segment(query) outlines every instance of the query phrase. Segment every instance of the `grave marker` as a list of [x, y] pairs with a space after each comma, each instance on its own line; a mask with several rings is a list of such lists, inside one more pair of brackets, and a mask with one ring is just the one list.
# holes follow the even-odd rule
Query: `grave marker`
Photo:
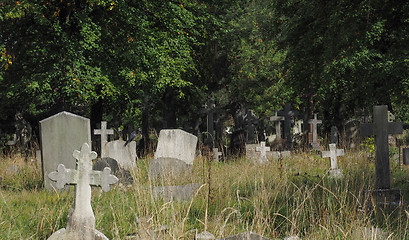
[[91, 137], [90, 120], [86, 118], [67, 112], [62, 112], [40, 121], [41, 149], [42, 168], [44, 185], [47, 190], [53, 190], [56, 184], [47, 177], [49, 173], [55, 170], [59, 164], [63, 164], [68, 168], [75, 169], [76, 161], [72, 156], [73, 151], [81, 148], [81, 144], [85, 142], [91, 145]]
[[267, 151], [270, 151], [270, 147], [266, 147], [264, 141], [261, 141], [260, 143], [260, 147], [256, 147], [256, 151], [259, 152], [260, 152], [260, 156], [259, 156], [258, 160], [260, 163], [264, 163], [268, 162], [268, 160], [266, 154]]
[[276, 135], [276, 139], [279, 140], [282, 138], [281, 135], [281, 121], [284, 121], [285, 119], [285, 117], [283, 116], [278, 116], [277, 113], [278, 115], [277, 111], [275, 111], [275, 115], [270, 117], [270, 121], [276, 122], [275, 123]]
[[205, 107], [205, 111], [207, 114], [207, 136], [205, 141], [207, 145], [211, 148], [213, 147], [213, 143], [215, 138], [214, 129], [214, 113], [216, 109], [216, 107], [212, 100], [210, 100], [208, 105], [207, 103], [203, 106]]
[[214, 161], [219, 162], [219, 156], [222, 156], [222, 152], [220, 152], [219, 153], [218, 148], [213, 148], [213, 155], [214, 153], [213, 157]]
[[101, 158], [103, 158], [107, 157], [105, 149], [105, 145], [106, 145], [108, 139], [108, 135], [113, 135], [114, 133], [115, 132], [111, 129], [107, 129], [107, 123], [106, 121], [102, 121], [101, 124], [101, 129], [94, 129], [94, 135], [101, 135]]
[[278, 111], [278, 116], [284, 116], [284, 136], [288, 144], [292, 143], [291, 142], [291, 136], [290, 132], [291, 124], [291, 117], [297, 116], [298, 114], [298, 112], [294, 110], [291, 110], [291, 105], [288, 103], [286, 103], [284, 109], [285, 110], [282, 110]]
[[335, 176], [338, 177], [342, 176], [342, 174], [340, 170], [338, 169], [337, 160], [337, 156], [344, 156], [344, 154], [345, 154], [343, 149], [338, 149], [336, 148], [336, 144], [329, 144], [329, 151], [323, 151], [322, 153], [322, 157], [325, 158], [330, 158], [330, 163], [331, 165], [330, 170], [329, 172], [331, 176]]
[[388, 122], [388, 110], [386, 105], [382, 105], [380, 106], [374, 106], [374, 122], [372, 123], [361, 124], [360, 132], [362, 136], [370, 136], [375, 135], [375, 141], [376, 151], [375, 155], [376, 161], [376, 187], [379, 189], [390, 189], [390, 176], [389, 153], [388, 138], [388, 134], [401, 134], [403, 131], [402, 122]]
[[95, 229], [95, 217], [91, 205], [91, 185], [96, 186], [101, 186], [103, 191], [108, 192], [111, 184], [115, 184], [118, 180], [116, 177], [110, 174], [111, 169], [107, 167], [102, 171], [92, 171], [92, 159], [95, 159], [97, 156], [96, 152], [92, 151], [87, 143], [84, 143], [81, 148], [81, 151], [75, 150], [73, 154], [73, 157], [78, 160], [76, 169], [65, 168], [64, 164], [58, 164], [57, 171], [49, 173], [48, 176], [51, 180], [56, 182], [56, 187], [60, 189], [64, 187], [67, 184], [75, 185], [75, 196], [74, 203], [67, 220], [67, 227], [59, 230], [48, 238], [50, 240], [58, 239], [73, 240], [81, 239], [82, 240], [109, 239]]
[[105, 147], [106, 157], [107, 157], [115, 159], [120, 167], [127, 170], [130, 170], [135, 167], [136, 163], [137, 156], [136, 151], [136, 142], [134, 141], [129, 142], [125, 147], [125, 141], [120, 139], [114, 141], [108, 142], [106, 143], [104, 149]]
[[317, 114], [314, 114], [314, 119], [310, 119], [308, 123], [311, 124], [312, 128], [312, 141], [311, 146], [312, 144], [313, 149], [319, 150], [320, 147], [318, 141], [317, 125], [320, 124], [322, 124], [322, 120], [318, 120], [317, 118]]
[[331, 129], [331, 135], [330, 140], [331, 138], [331, 143], [336, 144], [338, 144], [338, 130], [336, 126], [332, 126]]

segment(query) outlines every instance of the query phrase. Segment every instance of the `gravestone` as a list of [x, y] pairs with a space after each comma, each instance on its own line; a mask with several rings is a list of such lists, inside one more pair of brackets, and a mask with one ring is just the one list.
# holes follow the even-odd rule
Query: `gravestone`
[[403, 148], [402, 151], [403, 151], [402, 156], [403, 154], [403, 164], [405, 165], [409, 165], [409, 148]]
[[275, 115], [270, 117], [270, 121], [271, 121], [275, 122], [276, 138], [278, 140], [280, 140], [282, 138], [281, 135], [281, 121], [284, 121], [285, 119], [285, 117], [283, 116], [278, 116], [277, 113], [278, 115], [277, 111], [275, 111]]
[[116, 177], [110, 174], [110, 169], [105, 167], [103, 171], [92, 171], [92, 159], [95, 159], [97, 156], [96, 152], [93, 152], [88, 144], [84, 143], [81, 148], [81, 151], [75, 150], [73, 154], [73, 157], [78, 160], [76, 169], [65, 168], [64, 164], [58, 164], [57, 171], [49, 173], [48, 176], [52, 181], [56, 182], [56, 187], [60, 189], [64, 187], [66, 184], [75, 185], [75, 194], [74, 203], [68, 215], [66, 228], [62, 228], [50, 236], [48, 240], [58, 240], [62, 239], [67, 240], [81, 240], [108, 239], [105, 235], [95, 229], [95, 217], [91, 205], [91, 185], [96, 186], [101, 186], [103, 191], [105, 192], [109, 191], [111, 184], [115, 184], [118, 180]]
[[256, 233], [250, 231], [248, 232], [241, 233], [234, 235], [230, 236], [220, 239], [221, 240], [270, 240], [270, 239]]
[[302, 134], [303, 132], [302, 128], [303, 122], [303, 120], [297, 120], [295, 123], [295, 125], [293, 129], [293, 134]]
[[216, 239], [214, 235], [211, 233], [207, 231], [203, 231], [203, 232], [196, 234], [195, 239], [196, 240], [212, 240]]
[[107, 142], [108, 138], [108, 135], [113, 135], [114, 133], [115, 132], [111, 129], [107, 129], [107, 123], [106, 121], [102, 121], [101, 124], [101, 129], [94, 129], [94, 135], [101, 135], [101, 158], [103, 158], [107, 157], [105, 146]]
[[288, 103], [286, 103], [284, 109], [285, 110], [282, 110], [278, 111], [278, 116], [284, 116], [284, 136], [287, 142], [287, 144], [291, 144], [291, 133], [290, 135], [291, 129], [291, 118], [297, 116], [298, 114], [298, 112], [294, 110], [291, 110], [291, 105]]
[[343, 149], [338, 149], [336, 148], [336, 144], [329, 144], [329, 151], [323, 151], [322, 153], [322, 157], [325, 158], [330, 158], [331, 166], [329, 171], [329, 175], [332, 177], [342, 177], [343, 175], [340, 169], [338, 169], [337, 160], [337, 156], [344, 156], [344, 154], [345, 154]]
[[42, 168], [44, 185], [47, 190], [51, 190], [55, 188], [55, 184], [47, 177], [49, 173], [55, 170], [59, 164], [63, 164], [68, 168], [75, 169], [76, 165], [76, 161], [72, 156], [72, 152], [77, 149], [80, 149], [82, 143], [87, 143], [91, 146], [91, 137], [90, 120], [86, 118], [67, 112], [62, 112], [40, 121], [41, 149]]
[[266, 154], [266, 152], [270, 151], [270, 147], [266, 147], [264, 141], [261, 141], [260, 144], [260, 146], [256, 147], [256, 151], [261, 153], [260, 154], [258, 160], [259, 163], [267, 163], [268, 161]]
[[314, 114], [314, 119], [310, 119], [308, 123], [311, 124], [312, 128], [312, 141], [311, 146], [312, 144], [313, 149], [318, 150], [320, 150], [320, 146], [318, 142], [318, 135], [317, 126], [318, 124], [322, 124], [322, 121], [317, 119], [317, 114]]
[[274, 151], [270, 152], [271, 154], [271, 158], [275, 160], [279, 160], [284, 158], [289, 157], [291, 156], [291, 152], [289, 151]]
[[381, 189], [390, 189], [390, 174], [389, 155], [388, 134], [401, 134], [403, 131], [402, 122], [388, 122], [388, 112], [386, 104], [380, 106], [374, 106], [374, 122], [370, 123], [362, 124], [360, 130], [362, 136], [370, 136], [375, 135], [375, 144], [376, 152], [375, 150], [376, 166], [376, 188]]
[[214, 139], [215, 141], [214, 122], [214, 114], [216, 110], [216, 106], [212, 100], [209, 100], [209, 105], [207, 102], [204, 106], [205, 110], [205, 112], [207, 115], [207, 135], [205, 140], [205, 144], [211, 148], [213, 147]]
[[245, 124], [246, 139], [246, 143], [247, 143], [251, 144], [255, 142], [255, 130], [256, 126], [258, 123], [258, 117], [255, 115], [253, 110], [248, 110], [244, 118]]
[[220, 152], [219, 153], [218, 148], [213, 148], [213, 157], [214, 161], [219, 162], [219, 156], [222, 156], [222, 152]]
[[182, 175], [190, 175], [192, 168], [195, 155], [197, 142], [198, 140], [196, 136], [179, 129], [164, 129], [160, 131], [157, 148], [153, 158], [150, 163], [149, 172], [151, 177], [156, 178], [161, 178], [166, 175], [175, 175], [176, 177]]
[[338, 134], [338, 130], [336, 126], [332, 126], [331, 129], [331, 133], [330, 140], [332, 144], [334, 144], [338, 145], [338, 138], [339, 138]]
[[106, 156], [107, 157], [115, 159], [120, 167], [127, 170], [131, 170], [135, 167], [136, 163], [137, 156], [136, 151], [136, 142], [134, 141], [129, 142], [126, 146], [124, 146], [126, 142], [120, 139], [114, 141], [108, 142], [105, 144], [105, 148]]
[[134, 180], [130, 171], [119, 167], [119, 166], [116, 160], [112, 158], [106, 157], [107, 158], [98, 159], [93, 166], [92, 170], [103, 171], [104, 167], [108, 167], [111, 169], [111, 173], [116, 176], [119, 180], [119, 183], [127, 185], [132, 184]]
[[152, 188], [152, 192], [154, 199], [158, 199], [160, 198], [166, 201], [187, 201], [191, 200], [200, 187], [201, 185], [197, 183], [194, 183], [185, 185], [169, 186], [160, 186], [154, 187]]

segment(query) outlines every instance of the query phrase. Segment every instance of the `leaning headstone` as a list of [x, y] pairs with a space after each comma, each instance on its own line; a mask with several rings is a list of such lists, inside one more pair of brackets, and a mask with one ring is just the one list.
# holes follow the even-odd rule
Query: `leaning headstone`
[[41, 146], [43, 177], [44, 185], [47, 190], [51, 190], [55, 188], [55, 184], [47, 177], [49, 173], [55, 170], [59, 164], [63, 164], [68, 168], [75, 169], [76, 165], [76, 161], [72, 156], [73, 151], [80, 148], [82, 143], [87, 143], [91, 146], [91, 139], [90, 120], [86, 118], [67, 112], [62, 112], [40, 121]]
[[288, 103], [286, 103], [284, 109], [285, 110], [282, 110], [278, 111], [278, 116], [284, 116], [284, 136], [287, 142], [287, 144], [290, 144], [291, 142], [291, 133], [290, 135], [291, 129], [291, 118], [297, 116], [298, 114], [298, 112], [294, 110], [291, 110], [291, 105]]
[[403, 148], [402, 152], [403, 150], [402, 156], [403, 154], [403, 164], [405, 165], [409, 165], [409, 148]]
[[282, 138], [281, 135], [281, 121], [284, 121], [285, 120], [284, 116], [279, 116], [277, 115], [277, 111], [275, 111], [275, 115], [270, 117], [270, 121], [271, 121], [275, 122], [276, 138], [278, 140], [280, 140]]
[[75, 197], [73, 206], [70, 211], [67, 220], [67, 226], [57, 231], [48, 238], [50, 240], [58, 240], [62, 239], [67, 240], [83, 240], [108, 239], [105, 235], [95, 229], [95, 217], [91, 205], [91, 185], [96, 186], [101, 186], [103, 191], [105, 192], [109, 191], [111, 184], [115, 184], [118, 180], [116, 177], [110, 174], [110, 169], [106, 168], [102, 171], [92, 171], [92, 159], [95, 159], [97, 156], [96, 152], [93, 152], [88, 144], [84, 143], [81, 148], [81, 151], [74, 150], [73, 157], [78, 160], [76, 169], [65, 168], [64, 164], [58, 164], [57, 171], [49, 173], [48, 176], [52, 181], [56, 182], [56, 187], [60, 189], [64, 187], [67, 184], [71, 184], [75, 185]]
[[312, 144], [313, 149], [318, 150], [320, 150], [320, 146], [318, 142], [318, 135], [317, 126], [318, 124], [322, 124], [322, 121], [317, 119], [317, 114], [314, 114], [314, 119], [310, 119], [308, 123], [311, 124], [312, 128], [312, 141], [311, 146]]
[[106, 158], [107, 157], [112, 158], [116, 160], [121, 168], [128, 170], [130, 170], [135, 167], [136, 163], [137, 156], [136, 151], [136, 142], [134, 141], [129, 142], [125, 147], [125, 141], [119, 139], [114, 141], [108, 142], [105, 145]]
[[361, 124], [361, 136], [370, 136], [375, 135], [375, 146], [376, 150], [375, 154], [376, 162], [376, 188], [381, 189], [390, 189], [390, 174], [389, 157], [388, 134], [401, 134], [403, 131], [402, 122], [388, 122], [388, 112], [386, 104], [380, 106], [374, 106], [374, 123]]
[[267, 157], [266, 152], [270, 151], [270, 147], [266, 147], [264, 141], [261, 141], [260, 144], [260, 146], [256, 147], [256, 151], [261, 153], [260, 154], [258, 160], [259, 163], [267, 163], [268, 161]]
[[343, 149], [338, 149], [336, 148], [336, 144], [329, 144], [329, 151], [323, 151], [322, 153], [322, 157], [325, 158], [330, 158], [331, 164], [330, 170], [329, 171], [329, 175], [332, 177], [341, 178], [343, 175], [340, 169], [338, 169], [337, 158], [337, 156], [344, 156], [344, 154], [345, 154]]
[[221, 240], [270, 240], [270, 239], [263, 236], [255, 233], [253, 232], [246, 232], [242, 233], [230, 236], [220, 239]]
[[134, 180], [132, 176], [130, 171], [119, 167], [118, 162], [114, 159], [110, 158], [106, 158], [98, 159], [95, 163], [92, 169], [92, 170], [103, 171], [104, 167], [109, 167], [111, 170], [112, 174], [116, 176], [119, 180], [119, 184], [120, 183], [127, 185], [132, 184]]
[[154, 155], [154, 159], [151, 160], [149, 168], [149, 172], [151, 177], [158, 178], [156, 177], [162, 178], [162, 175], [172, 175], [176, 176], [185, 175], [190, 175], [195, 155], [197, 142], [197, 137], [191, 134], [179, 129], [169, 129], [165, 130], [161, 130], [159, 136], [158, 142], [157, 149]]
[[195, 239], [196, 240], [212, 240], [216, 239], [214, 235], [211, 233], [207, 231], [203, 231], [203, 232], [196, 234]]
[[163, 186], [153, 187], [152, 190], [153, 195], [154, 199], [158, 199], [160, 198], [166, 201], [186, 201], [191, 200], [200, 187], [201, 185], [197, 183], [194, 183], [185, 185], [169, 186]]
[[102, 121], [101, 124], [101, 129], [94, 129], [94, 135], [101, 135], [101, 158], [103, 158], [107, 157], [105, 146], [108, 141], [108, 135], [113, 135], [114, 133], [115, 132], [111, 129], [107, 129], [107, 123], [106, 121]]

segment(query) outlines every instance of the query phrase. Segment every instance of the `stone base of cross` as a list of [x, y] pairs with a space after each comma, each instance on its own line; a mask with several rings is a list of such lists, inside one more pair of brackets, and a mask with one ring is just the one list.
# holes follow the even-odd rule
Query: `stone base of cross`
[[339, 169], [330, 169], [328, 172], [329, 177], [334, 178], [343, 178], [344, 175], [343, 174], [341, 170]]
[[104, 192], [109, 191], [111, 184], [115, 184], [118, 180], [116, 177], [110, 174], [111, 169], [107, 167], [102, 171], [96, 171], [92, 170], [92, 159], [95, 159], [97, 156], [96, 152], [92, 151], [87, 143], [84, 143], [81, 148], [81, 151], [74, 151], [73, 158], [77, 159], [77, 169], [66, 169], [63, 164], [58, 165], [57, 171], [49, 173], [48, 177], [53, 181], [57, 182], [56, 185], [57, 188], [63, 188], [66, 184], [75, 185], [75, 197], [73, 206], [71, 209], [67, 219], [67, 227], [59, 230], [53, 234], [47, 239], [52, 240], [61, 239], [68, 240], [94, 240], [98, 239], [105, 240], [109, 239], [105, 235], [95, 229], [95, 219], [91, 205], [91, 185], [96, 186], [101, 186]]

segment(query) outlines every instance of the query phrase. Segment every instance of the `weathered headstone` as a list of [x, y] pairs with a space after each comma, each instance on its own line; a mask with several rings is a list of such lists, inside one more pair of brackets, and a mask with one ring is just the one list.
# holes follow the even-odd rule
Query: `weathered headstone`
[[201, 185], [197, 183], [193, 183], [191, 184], [184, 185], [170, 186], [161, 186], [153, 187], [152, 190], [153, 197], [156, 199], [161, 198], [166, 201], [184, 201], [191, 200], [200, 187]]
[[64, 187], [67, 184], [75, 185], [75, 196], [74, 203], [67, 220], [67, 226], [57, 231], [48, 238], [50, 240], [64, 239], [65, 240], [85, 240], [108, 239], [105, 235], [95, 229], [95, 217], [91, 205], [91, 185], [96, 186], [101, 186], [103, 191], [108, 192], [111, 184], [115, 184], [118, 180], [116, 177], [110, 174], [110, 169], [106, 168], [102, 171], [92, 171], [92, 159], [95, 159], [97, 156], [96, 152], [93, 152], [88, 144], [84, 143], [81, 148], [81, 151], [75, 150], [73, 154], [73, 157], [78, 160], [76, 169], [65, 168], [64, 164], [58, 164], [57, 171], [49, 173], [48, 176], [51, 180], [56, 182], [56, 187], [60, 189]]
[[270, 239], [256, 233], [252, 232], [245, 232], [243, 233], [242, 233], [226, 237], [221, 239], [222, 240], [270, 240]]
[[125, 141], [119, 139], [114, 141], [108, 142], [105, 145], [106, 158], [107, 157], [112, 158], [116, 160], [121, 168], [128, 170], [130, 170], [135, 167], [136, 163], [137, 156], [136, 151], [136, 142], [134, 141], [129, 142], [125, 147]]
[[214, 161], [219, 162], [219, 156], [222, 156], [222, 152], [220, 152], [219, 153], [218, 148], [213, 148], [213, 157]]
[[302, 134], [303, 130], [302, 129], [303, 121], [301, 118], [299, 121], [298, 119], [295, 123], [295, 125], [293, 129], [293, 134]]
[[277, 111], [275, 111], [275, 115], [270, 117], [270, 121], [271, 121], [275, 122], [276, 138], [278, 140], [280, 140], [282, 138], [281, 135], [281, 121], [284, 121], [285, 119], [285, 117], [283, 116], [278, 116], [277, 113], [278, 115]]
[[298, 114], [298, 112], [294, 110], [291, 110], [291, 105], [288, 103], [286, 103], [284, 109], [285, 110], [282, 110], [278, 111], [278, 116], [284, 116], [284, 136], [288, 144], [292, 143], [291, 142], [291, 133], [290, 135], [291, 129], [291, 118], [297, 116]]
[[370, 136], [375, 135], [375, 141], [376, 175], [376, 187], [379, 189], [390, 189], [390, 174], [389, 157], [388, 134], [401, 134], [403, 131], [402, 122], [388, 122], [388, 110], [386, 105], [382, 105], [380, 106], [374, 106], [374, 122], [370, 123], [362, 124], [360, 130], [362, 136]]
[[320, 149], [320, 146], [318, 142], [318, 135], [317, 126], [318, 124], [322, 124], [322, 121], [317, 119], [317, 114], [314, 114], [314, 119], [310, 119], [308, 123], [311, 124], [312, 128], [312, 141], [311, 146], [312, 144], [313, 149], [318, 150]]
[[336, 126], [332, 126], [331, 128], [331, 132], [330, 135], [331, 133], [330, 139], [331, 143], [336, 144], [337, 146], [338, 142], [338, 137], [339, 139], [338, 132], [338, 128]]
[[94, 129], [94, 135], [101, 135], [101, 158], [103, 158], [107, 157], [105, 150], [105, 144], [107, 143], [108, 139], [108, 135], [113, 135], [114, 133], [115, 132], [111, 129], [107, 129], [107, 123], [106, 121], [102, 121], [101, 124], [101, 129]]
[[345, 154], [343, 149], [338, 149], [336, 148], [336, 144], [329, 144], [329, 151], [323, 151], [322, 153], [322, 157], [325, 158], [330, 158], [331, 164], [331, 166], [329, 172], [330, 176], [335, 177], [342, 177], [342, 173], [340, 169], [338, 169], [337, 160], [337, 156], [344, 156], [344, 154]]
[[160, 179], [163, 175], [167, 175], [170, 173], [172, 175], [186, 175], [186, 174], [190, 175], [195, 155], [197, 142], [198, 141], [197, 137], [191, 134], [179, 129], [165, 129], [160, 131], [157, 148], [153, 158], [150, 163], [149, 170], [150, 176], [155, 178], [159, 177]]
[[108, 157], [105, 158], [99, 159], [98, 159], [93, 166], [92, 170], [103, 171], [104, 167], [109, 167], [111, 170], [112, 174], [116, 176], [119, 180], [119, 184], [120, 183], [127, 185], [132, 184], [134, 180], [130, 171], [119, 167], [119, 166], [116, 160]]
[[260, 152], [260, 157], [259, 155], [258, 162], [261, 163], [267, 163], [268, 161], [266, 154], [267, 151], [270, 151], [270, 147], [266, 147], [264, 141], [261, 141], [259, 147], [256, 147], [256, 151], [259, 152]]
[[56, 185], [47, 177], [49, 173], [55, 170], [59, 164], [63, 164], [68, 168], [75, 169], [76, 161], [72, 156], [72, 152], [77, 149], [80, 149], [82, 143], [87, 143], [91, 146], [91, 139], [90, 120], [86, 118], [67, 112], [62, 112], [42, 120], [40, 124], [42, 165], [44, 185], [47, 190], [52, 190]]
[[196, 240], [212, 240], [216, 239], [214, 235], [211, 233], [207, 231], [203, 231], [203, 232], [196, 234], [195, 239]]
[[[289, 151], [274, 151], [270, 152], [271, 154], [271, 158], [275, 160], [283, 159], [284, 158], [289, 157], [291, 156], [291, 152]], [[269, 155], [268, 153], [267, 156]]]

